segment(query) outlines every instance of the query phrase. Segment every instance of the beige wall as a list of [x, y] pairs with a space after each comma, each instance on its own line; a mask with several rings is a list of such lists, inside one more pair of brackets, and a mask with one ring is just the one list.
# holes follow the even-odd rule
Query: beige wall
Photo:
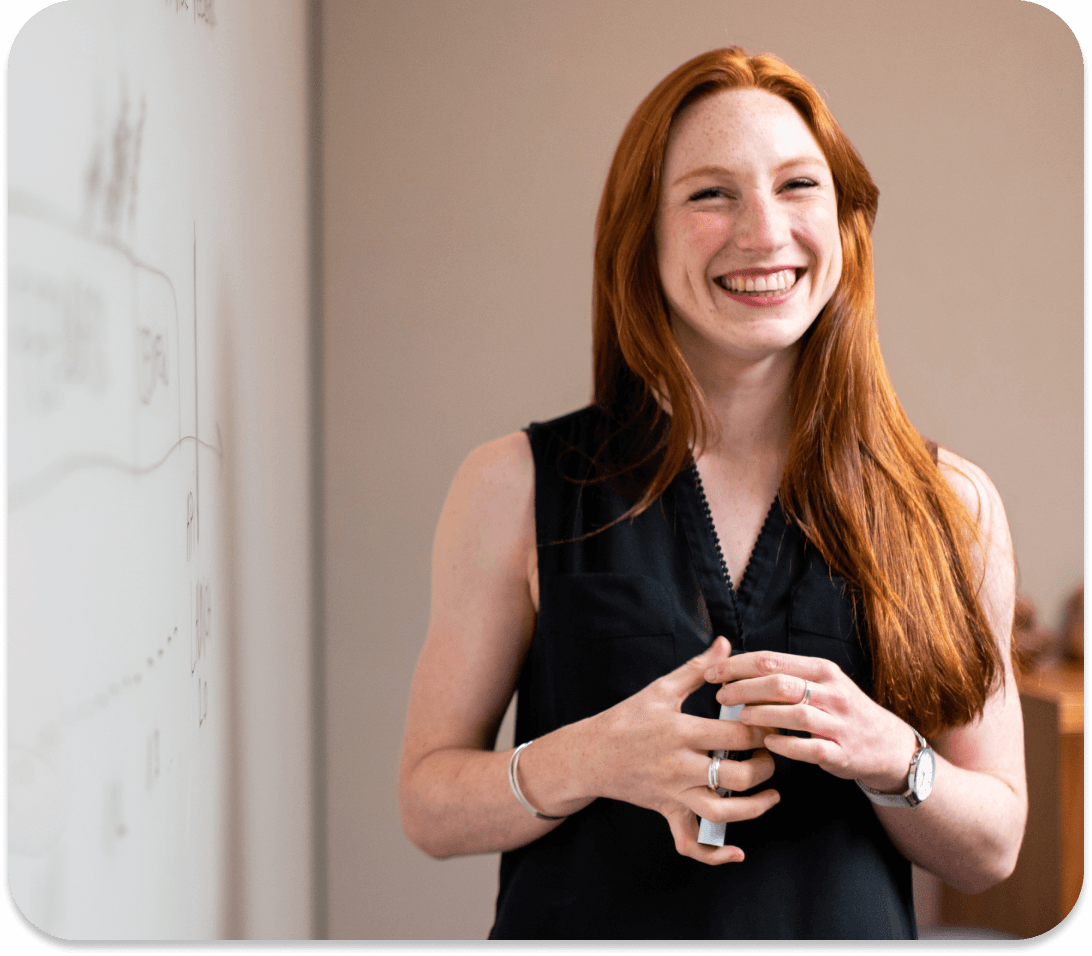
[[265, 0], [239, 0], [226, 12], [218, 5], [217, 37], [223, 69], [216, 78], [223, 102], [217, 116], [217, 142], [239, 144], [225, 155], [222, 223], [225, 260], [234, 267], [217, 291], [217, 308], [226, 328], [225, 385], [233, 402], [225, 426], [231, 494], [233, 600], [226, 610], [235, 639], [231, 650], [234, 679], [228, 703], [236, 736], [227, 771], [233, 790], [224, 934], [233, 937], [305, 939], [313, 932], [311, 650], [312, 609], [311, 548], [310, 290], [308, 237], [307, 0], [279, 0], [276, 15], [269, 16]]
[[985, 467], [1006, 501], [1020, 565], [1020, 582], [1053, 624], [1064, 596], [1082, 577], [1082, 63], [1076, 40], [1055, 14], [1021, 0], [918, 0], [914, 3], [685, 0], [554, 0], [548, 3], [325, 0], [323, 33], [326, 581], [330, 936], [375, 938], [477, 938], [489, 931], [497, 857], [434, 862], [413, 848], [400, 832], [396, 800], [396, 771], [407, 689], [428, 621], [430, 540], [446, 489], [461, 459], [475, 444], [585, 404], [590, 392], [589, 325], [592, 231], [599, 191], [618, 136], [639, 100], [669, 70], [700, 51], [730, 43], [779, 54], [818, 83], [882, 190], [875, 237], [881, 342], [899, 395], [919, 429]]
[[223, 324], [222, 384], [228, 398], [223, 419], [230, 579], [220, 612], [232, 637], [228, 647], [230, 684], [223, 697], [232, 734], [225, 770], [229, 792], [222, 934], [230, 938], [297, 939], [313, 934], [312, 626], [312, 492], [309, 239], [308, 0], [279, 0], [273, 16], [265, 0], [238, 0], [229, 7], [216, 5], [214, 90], [217, 94], [210, 139], [218, 145], [220, 255], [215, 317]]

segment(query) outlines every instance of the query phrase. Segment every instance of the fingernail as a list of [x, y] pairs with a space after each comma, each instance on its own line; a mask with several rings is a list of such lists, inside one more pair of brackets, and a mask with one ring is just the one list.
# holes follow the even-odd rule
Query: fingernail
[[711, 682], [717, 680], [717, 669], [714, 667], [709, 667], [705, 673], [705, 679]]

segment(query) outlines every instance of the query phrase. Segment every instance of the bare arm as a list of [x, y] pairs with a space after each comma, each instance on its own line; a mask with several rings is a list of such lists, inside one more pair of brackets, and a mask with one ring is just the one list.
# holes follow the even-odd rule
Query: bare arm
[[[950, 483], [979, 523], [982, 546], [978, 564], [982, 575], [979, 598], [1005, 662], [1004, 684], [989, 697], [979, 721], [947, 731], [931, 742], [938, 759], [934, 787], [928, 799], [916, 808], [873, 807], [893, 843], [909, 859], [964, 891], [978, 892], [1011, 874], [1022, 840], [1027, 811], [1022, 714], [1008, 654], [1015, 598], [1013, 551], [1004, 510], [995, 488], [979, 468], [942, 449], [940, 462]], [[730, 682], [717, 695], [722, 704], [748, 703], [738, 718], [743, 722], [810, 731], [812, 738], [773, 735], [764, 739], [767, 748], [786, 757], [813, 762], [844, 779], [858, 779], [879, 792], [904, 791], [909, 765], [918, 743], [908, 724], [864, 695], [830, 660], [762, 652], [731, 657], [710, 671], [709, 680]], [[802, 703], [805, 680], [811, 683], [810, 704]]]
[[404, 829], [412, 841], [435, 857], [512, 848], [536, 838], [555, 826], [532, 817], [513, 799], [507, 784], [505, 756], [492, 752], [497, 729], [514, 691], [516, 679], [532, 638], [535, 616], [530, 574], [534, 557], [533, 465], [525, 437], [512, 435], [473, 451], [456, 475], [441, 515], [434, 543], [431, 614], [427, 638], [413, 679], [400, 773], [400, 799]]
[[976, 466], [941, 448], [940, 461], [948, 481], [979, 523], [982, 543], [980, 601], [1005, 661], [1004, 685], [988, 699], [981, 718], [975, 723], [946, 731], [931, 742], [938, 757], [935, 787], [928, 799], [913, 811], [876, 806], [877, 814], [895, 845], [910, 859], [956, 887], [972, 893], [983, 890], [1012, 874], [1023, 837], [1027, 811], [1022, 712], [1009, 652], [1015, 600], [1015, 568], [1011, 538], [1002, 502], [990, 479]]
[[[511, 751], [493, 753], [496, 732], [513, 692], [533, 634], [537, 600], [533, 463], [527, 437], [520, 432], [481, 447], [470, 455], [453, 482], [438, 525], [434, 549], [430, 628], [413, 679], [398, 788], [404, 831], [417, 846], [436, 857], [511, 849], [535, 840], [560, 824], [537, 819], [516, 802], [506, 776]], [[520, 756], [519, 777], [525, 796], [544, 814], [558, 817], [574, 813], [601, 795], [656, 809], [668, 819], [680, 852], [714, 864], [743, 858], [735, 847], [712, 848], [697, 845], [695, 812], [714, 820], [739, 820], [759, 815], [780, 799], [774, 790], [748, 797], [721, 799], [706, 787], [709, 749], [743, 750], [761, 746], [762, 729], [680, 714], [681, 701], [704, 682], [706, 668], [729, 653], [727, 642], [720, 638], [708, 651], [610, 710], [542, 736]], [[773, 774], [773, 760], [764, 751], [750, 760], [723, 767], [721, 781], [736, 790], [749, 789]]]

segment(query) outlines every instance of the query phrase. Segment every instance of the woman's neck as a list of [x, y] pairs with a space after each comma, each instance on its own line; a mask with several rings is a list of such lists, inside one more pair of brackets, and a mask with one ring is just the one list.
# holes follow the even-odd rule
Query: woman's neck
[[755, 362], [734, 364], [720, 363], [712, 367], [691, 366], [706, 398], [706, 406], [717, 429], [700, 456], [712, 456], [727, 462], [774, 464], [779, 474], [787, 455], [791, 429], [790, 393], [797, 352], [795, 348]]

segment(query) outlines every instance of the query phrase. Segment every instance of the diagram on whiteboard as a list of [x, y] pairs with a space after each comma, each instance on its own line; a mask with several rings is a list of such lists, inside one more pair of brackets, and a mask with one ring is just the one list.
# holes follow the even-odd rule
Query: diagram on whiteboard
[[101, 4], [63, 4], [40, 13], [15, 42], [9, 65], [8, 468], [9, 884], [21, 912], [43, 931], [65, 938], [158, 938], [216, 936], [223, 865], [225, 719], [223, 711], [226, 617], [222, 333], [211, 293], [216, 269], [215, 182], [199, 127], [202, 99], [212, 95], [199, 83], [179, 84], [178, 76], [198, 76], [214, 49], [214, 18], [178, 18], [173, 5], [121, 5], [122, 16], [103, 16]]

